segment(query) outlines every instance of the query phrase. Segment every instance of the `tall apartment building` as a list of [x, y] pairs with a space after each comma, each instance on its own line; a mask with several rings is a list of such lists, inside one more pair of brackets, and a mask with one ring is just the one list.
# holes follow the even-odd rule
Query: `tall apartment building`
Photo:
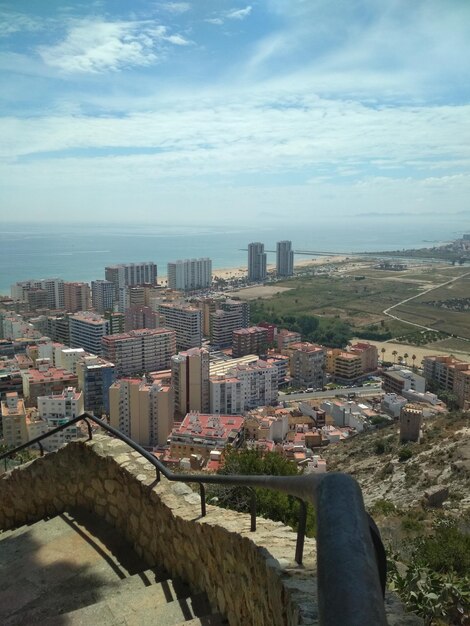
[[129, 376], [169, 368], [171, 358], [176, 352], [176, 338], [175, 331], [169, 328], [159, 328], [157, 329], [140, 329], [121, 334], [102, 337], [103, 357], [115, 364], [117, 376]]
[[249, 323], [249, 304], [246, 302], [232, 300], [228, 300], [220, 304], [220, 309], [210, 314], [210, 339], [211, 345], [221, 348], [232, 346], [233, 335], [233, 331], [247, 327]]
[[127, 332], [131, 330], [144, 329], [144, 328], [153, 329], [157, 328], [158, 324], [157, 315], [153, 309], [144, 305], [134, 305], [127, 309], [125, 313], [125, 331]]
[[155, 263], [151, 262], [143, 262], [139, 263], [121, 264], [105, 267], [105, 279], [113, 282], [115, 289], [115, 298], [118, 299], [119, 295], [119, 289], [128, 286], [134, 286], [148, 284], [153, 285], [157, 285], [157, 267]]
[[90, 287], [88, 283], [84, 282], [64, 282], [64, 307], [67, 312], [75, 313], [76, 312], [89, 310], [91, 305], [90, 294]]
[[308, 388], [323, 388], [325, 377], [325, 349], [320, 346], [306, 342], [290, 344], [289, 348], [290, 354], [290, 372], [293, 379], [294, 386]]
[[172, 289], [183, 290], [183, 291], [208, 288], [212, 285], [212, 261], [208, 258], [200, 258], [198, 259], [192, 259], [178, 260], [174, 262], [168, 263], [167, 269], [168, 281], [168, 287]]
[[44, 334], [52, 340], [66, 345], [70, 345], [70, 315], [61, 315], [59, 316], [47, 316], [45, 325], [46, 327]]
[[209, 411], [209, 354], [207, 350], [200, 348], [193, 348], [171, 357], [171, 366], [172, 374], [171, 378], [175, 396], [175, 409], [180, 418], [190, 411], [196, 411], [206, 413]]
[[200, 309], [183, 304], [173, 303], [162, 303], [157, 305], [157, 313], [163, 317], [165, 327], [173, 329], [176, 334], [176, 350], [187, 350], [194, 347], [201, 347], [202, 341], [202, 314]]
[[115, 380], [116, 375], [114, 363], [94, 355], [87, 355], [77, 362], [76, 369], [77, 374], [78, 388], [83, 391], [84, 397], [84, 408], [98, 416], [104, 412], [109, 414], [109, 388]]
[[132, 378], [124, 378], [114, 383], [109, 390], [110, 402], [110, 424], [142, 446], [149, 447], [165, 445], [173, 427], [174, 400], [173, 391], [170, 387], [161, 385], [157, 383], [149, 384], [144, 380]]
[[257, 242], [248, 244], [248, 280], [257, 282], [266, 280], [267, 275], [267, 260], [266, 254], [264, 251], [264, 244]]
[[95, 313], [89, 312], [80, 312], [70, 316], [69, 320], [70, 342], [70, 347], [81, 347], [92, 354], [101, 355], [102, 351], [102, 338], [110, 333], [109, 321], [103, 317]]
[[232, 356], [235, 358], [244, 356], [250, 354], [256, 354], [259, 356], [266, 355], [268, 346], [268, 329], [260, 327], [255, 326], [247, 328], [243, 328], [233, 331], [232, 336]]
[[291, 241], [285, 240], [276, 243], [276, 271], [278, 276], [292, 276], [294, 269], [294, 253], [292, 249], [292, 245]]
[[241, 364], [234, 367], [225, 374], [210, 376], [210, 412], [217, 414], [236, 414], [260, 406], [271, 405], [277, 403], [278, 387], [278, 369], [275, 365], [260, 360], [246, 365]]
[[104, 313], [104, 318], [109, 321], [109, 334], [113, 335], [118, 334], [125, 332], [125, 317], [123, 313], [119, 312], [112, 311], [108, 311]]
[[[108, 311], [113, 311], [115, 296], [115, 288], [114, 283], [108, 280], [95, 280], [91, 282], [92, 301], [93, 307], [98, 313], [103, 314]], [[88, 309], [80, 309], [84, 311]]]
[[47, 279], [34, 279], [18, 282], [11, 286], [11, 295], [14, 300], [27, 301], [26, 293], [31, 289], [41, 289], [47, 291], [47, 307], [52, 310], [64, 309], [64, 283], [63, 279], [57, 278], [49, 278]]
[[45, 289], [37, 288], [32, 288], [25, 292], [26, 300], [28, 304], [28, 308], [29, 312], [33, 312], [39, 310], [48, 308], [49, 298], [47, 291]]

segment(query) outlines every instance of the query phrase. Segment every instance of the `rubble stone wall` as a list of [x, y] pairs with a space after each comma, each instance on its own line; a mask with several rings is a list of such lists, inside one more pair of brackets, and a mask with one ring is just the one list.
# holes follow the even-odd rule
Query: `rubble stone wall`
[[55, 515], [75, 507], [83, 507], [94, 512], [122, 532], [149, 566], [163, 564], [172, 577], [180, 577], [191, 585], [194, 592], [205, 591], [215, 609], [226, 615], [231, 626], [245, 626], [317, 624], [314, 540], [305, 539], [304, 566], [298, 566], [294, 560], [296, 537], [295, 532], [278, 522], [257, 518], [257, 532], [250, 532], [250, 516], [207, 505], [207, 516], [201, 517], [200, 496], [183, 483], [172, 483], [163, 478], [156, 484], [155, 468], [123, 442], [101, 435], [95, 435], [92, 441], [71, 443], [57, 451], [7, 472], [0, 477], [0, 531]]

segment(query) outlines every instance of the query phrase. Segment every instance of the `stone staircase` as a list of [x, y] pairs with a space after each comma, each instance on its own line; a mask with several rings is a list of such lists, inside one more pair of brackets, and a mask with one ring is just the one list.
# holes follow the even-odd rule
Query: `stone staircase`
[[0, 623], [4, 626], [15, 626], [37, 624], [56, 626], [63, 625], [83, 626], [106, 625], [140, 626], [155, 625], [220, 626], [228, 624], [221, 615], [213, 613], [205, 594], [192, 594], [186, 582], [171, 580], [162, 567], [143, 568], [142, 561], [123, 538], [107, 523], [83, 511], [76, 510], [12, 530], [0, 533]]

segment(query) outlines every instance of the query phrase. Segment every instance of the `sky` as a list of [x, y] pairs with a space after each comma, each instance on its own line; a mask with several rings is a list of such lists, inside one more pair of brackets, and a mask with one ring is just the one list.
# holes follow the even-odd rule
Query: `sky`
[[155, 223], [283, 223], [313, 219], [378, 218], [470, 221], [470, 4], [469, 0], [274, 0], [197, 0], [181, 2], [131, 0], [20, 0], [0, 2], [0, 221], [99, 221]]

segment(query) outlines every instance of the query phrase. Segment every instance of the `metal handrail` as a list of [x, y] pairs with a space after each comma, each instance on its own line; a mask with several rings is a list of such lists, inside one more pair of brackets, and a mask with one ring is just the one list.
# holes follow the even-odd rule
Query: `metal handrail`
[[[88, 438], [92, 439], [91, 421], [138, 452], [155, 467], [157, 483], [162, 475], [170, 481], [199, 484], [201, 499], [201, 517], [206, 515], [205, 490], [204, 484], [232, 485], [273, 489], [295, 497], [302, 501], [298, 528], [295, 560], [301, 566], [306, 522], [306, 502], [315, 505], [317, 516], [317, 566], [319, 611], [320, 623], [324, 626], [369, 626], [386, 626], [383, 596], [385, 591], [386, 573], [385, 553], [377, 527], [365, 510], [360, 487], [352, 477], [341, 473], [330, 473], [319, 475], [272, 476], [177, 474], [168, 469], [162, 462], [131, 439], [104, 421], [87, 412], [12, 450], [0, 455], [0, 460], [5, 459], [22, 450], [38, 443], [43, 454], [41, 441], [83, 420], [87, 424]], [[251, 498], [251, 529], [256, 529], [256, 508]]]

